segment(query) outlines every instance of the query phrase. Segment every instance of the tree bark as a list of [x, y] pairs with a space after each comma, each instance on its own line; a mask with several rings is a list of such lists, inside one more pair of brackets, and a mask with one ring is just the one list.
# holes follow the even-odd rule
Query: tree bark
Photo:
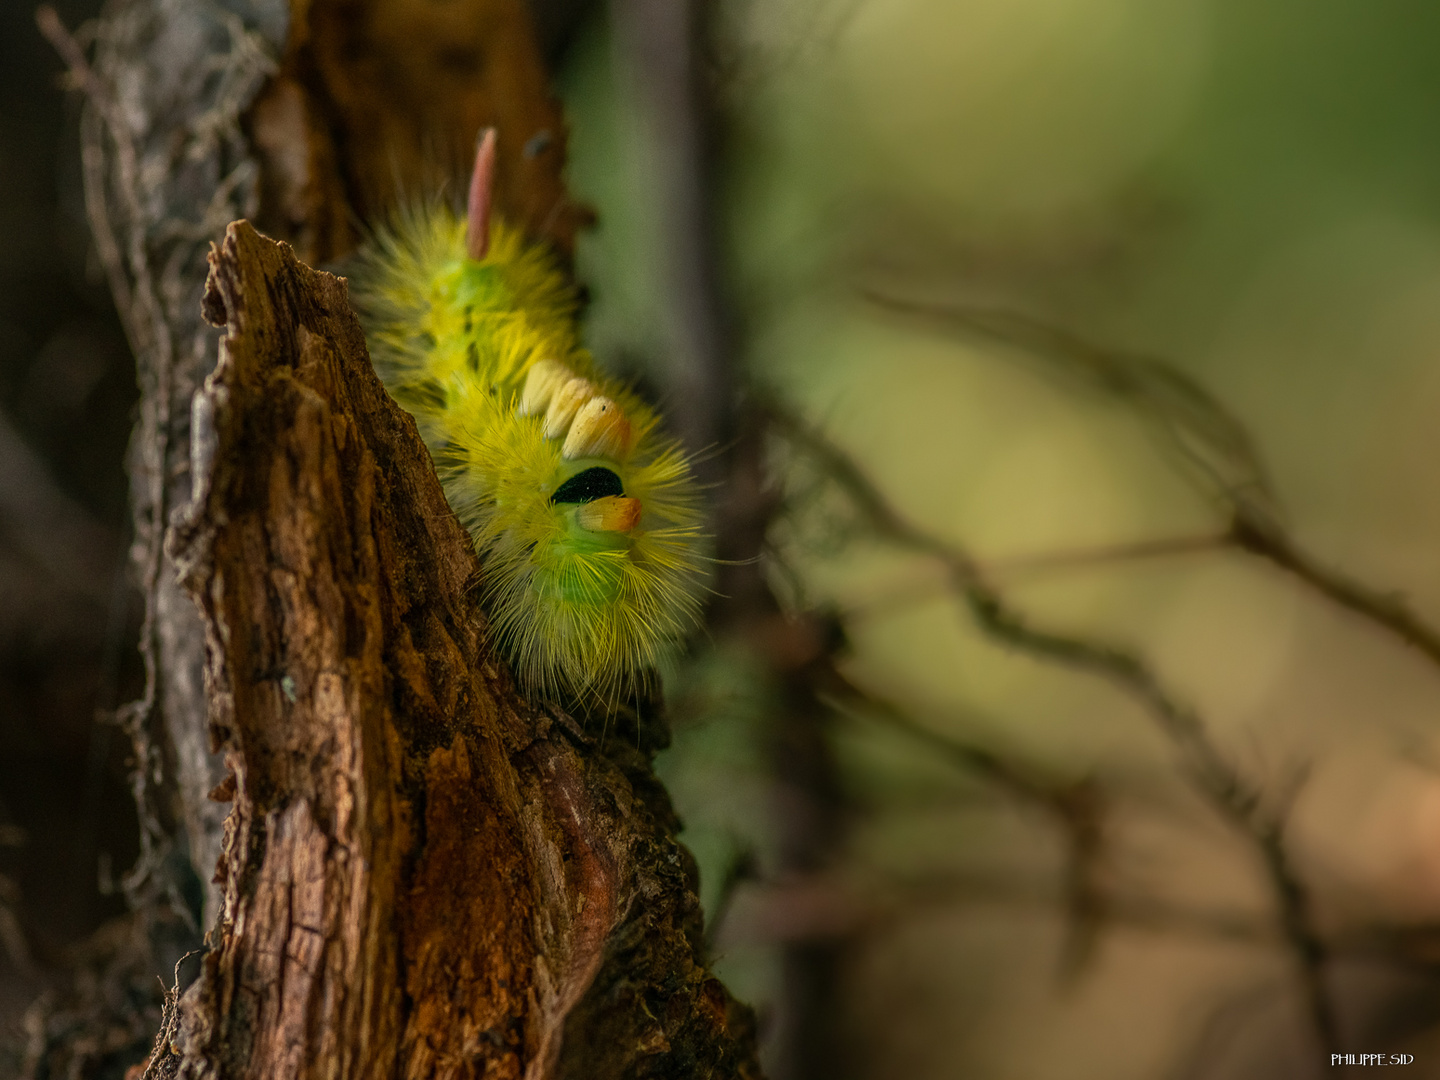
[[704, 969], [692, 861], [672, 836], [677, 823], [644, 751], [663, 738], [663, 722], [640, 719], [640, 749], [616, 735], [600, 742], [565, 714], [527, 705], [495, 659], [473, 585], [479, 568], [468, 538], [447, 504], [412, 419], [389, 399], [372, 370], [343, 280], [305, 268], [288, 250], [238, 221], [212, 256], [205, 314], [226, 329], [219, 365], [195, 400], [194, 498], [174, 523], [167, 549], [204, 613], [210, 715], [231, 773], [215, 797], [232, 800], [220, 865], [225, 905], [200, 977], [184, 994], [150, 1075], [200, 1077], [758, 1077], [750, 1017]]
[[[412, 420], [388, 399], [373, 372], [342, 279], [312, 270], [242, 220], [204, 260], [205, 245], [232, 218], [252, 214], [317, 260], [341, 257], [356, 238], [355, 224], [434, 187], [465, 156], [480, 125], [499, 124], [503, 167], [496, 192], [501, 211], [566, 253], [585, 212], [563, 194], [564, 131], [521, 0], [471, 0], [439, 6], [400, 0], [219, 0], [115, 0], [96, 29], [94, 58], [87, 58], [50, 13], [48, 28], [90, 99], [85, 121], [87, 196], [98, 247], [136, 352], [142, 398], [131, 458], [138, 576], [146, 598], [146, 696], [125, 712], [137, 752], [136, 793], [146, 834], [128, 894], [139, 913], [194, 911], [209, 932], [199, 978], [169, 1004], [146, 1077], [757, 1077], [752, 1016], [705, 970], [693, 861], [673, 837], [679, 826], [649, 761], [669, 732], [653, 709], [603, 739], [562, 712], [527, 705], [490, 651], [471, 543], [449, 509]], [[186, 886], [219, 865], [207, 897], [198, 903]]]
[[[205, 886], [220, 851], [223, 812], [204, 796], [222, 777], [205, 719], [200, 625], [162, 544], [170, 515], [191, 497], [190, 400], [214, 359], [216, 335], [198, 316], [207, 248], [236, 217], [254, 218], [269, 234], [294, 242], [312, 264], [343, 257], [358, 240], [357, 222], [380, 219], [401, 199], [431, 195], [468, 167], [477, 129], [497, 124], [503, 153], [496, 200], [504, 214], [567, 253], [587, 212], [569, 201], [564, 190], [565, 131], [523, 0], [463, 0], [441, 5], [411, 0], [234, 0], [111, 0], [96, 27], [93, 59], [87, 60], [50, 12], [52, 34], [88, 100], [83, 124], [86, 201], [99, 255], [136, 355], [141, 397], [129, 464], [135, 541], [131, 557], [147, 610], [140, 648], [148, 671], [144, 697], [121, 712], [138, 757], [134, 786], [142, 824], [142, 857], [125, 882], [136, 909], [167, 907], [199, 929], [213, 921], [220, 897]], [[189, 896], [198, 876], [202, 900]]]

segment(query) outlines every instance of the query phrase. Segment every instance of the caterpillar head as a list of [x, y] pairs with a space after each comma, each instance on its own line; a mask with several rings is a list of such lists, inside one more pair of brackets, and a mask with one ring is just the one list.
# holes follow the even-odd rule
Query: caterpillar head
[[[513, 431], [503, 459], [512, 467], [492, 472], [484, 484], [494, 499], [476, 516], [486, 520], [476, 539], [487, 552], [487, 600], [501, 643], [524, 684], [543, 692], [593, 698], [609, 706], [636, 685], [698, 621], [698, 584], [702, 577], [699, 523], [693, 481], [680, 450], [654, 433], [655, 417], [643, 406], [556, 360], [540, 360], [530, 365], [505, 427]], [[485, 446], [478, 455], [494, 465], [502, 456]]]

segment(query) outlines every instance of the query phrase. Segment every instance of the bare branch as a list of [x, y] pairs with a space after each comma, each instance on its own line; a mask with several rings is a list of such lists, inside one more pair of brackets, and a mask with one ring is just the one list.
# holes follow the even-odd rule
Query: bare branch
[[1323, 564], [1303, 550], [1285, 530], [1262, 460], [1243, 424], [1203, 387], [1168, 361], [1099, 346], [1076, 335], [1016, 312], [963, 304], [922, 302], [868, 289], [866, 297], [886, 310], [939, 322], [945, 326], [1007, 343], [1048, 359], [1134, 409], [1145, 420], [1158, 426], [1204, 490], [1226, 508], [1231, 524], [1223, 539], [1240, 550], [1273, 563], [1333, 602], [1379, 626], [1440, 665], [1440, 631], [1413, 612], [1397, 594], [1377, 590]]
[[983, 572], [988, 579], [1004, 578], [1008, 580], [1090, 569], [1095, 567], [1223, 550], [1232, 542], [1226, 533], [1207, 533], [1135, 541], [1102, 546], [987, 559], [983, 565]]
[[1284, 531], [1262, 520], [1237, 515], [1229, 534], [1232, 543], [1241, 550], [1266, 560], [1293, 575], [1306, 585], [1340, 606], [1370, 621], [1419, 651], [1429, 660], [1440, 666], [1440, 632], [1413, 612], [1399, 593], [1385, 593], [1367, 586], [1332, 568], [1324, 565], [1297, 546]]
[[797, 447], [814, 456], [862, 514], [871, 530], [881, 539], [938, 560], [945, 568], [956, 593], [963, 598], [975, 622], [992, 638], [1046, 661], [1074, 667], [1111, 680], [1140, 702], [1177, 749], [1188, 773], [1221, 814], [1245, 831], [1262, 854], [1277, 900], [1282, 926], [1299, 963], [1312, 1021], [1322, 1046], [1335, 1045], [1336, 1024], [1334, 1007], [1324, 985], [1325, 947], [1311, 920], [1308, 897], [1293, 869], [1283, 843], [1283, 819], [1264, 810], [1261, 791], [1231, 763], [1210, 738], [1199, 715], [1168, 690], [1154, 670], [1141, 658], [1115, 645], [1037, 627], [1011, 606], [1005, 597], [981, 576], [976, 560], [960, 546], [923, 530], [900, 514], [845, 451], [787, 411], [773, 405], [767, 410], [773, 426]]

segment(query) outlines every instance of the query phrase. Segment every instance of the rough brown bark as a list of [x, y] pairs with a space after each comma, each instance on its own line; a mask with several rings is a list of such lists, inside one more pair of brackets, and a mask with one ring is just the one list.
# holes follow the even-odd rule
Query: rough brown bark
[[[204, 612], [210, 716], [232, 775], [215, 795], [233, 799], [220, 866], [225, 905], [200, 977], [185, 994], [151, 1075], [202, 1077], [757, 1077], [750, 1017], [703, 968], [691, 859], [672, 837], [676, 822], [644, 752], [615, 736], [599, 744], [568, 716], [528, 706], [490, 655], [487, 628], [472, 587], [479, 569], [467, 537], [449, 509], [412, 420], [387, 397], [371, 368], [343, 281], [300, 265], [289, 250], [237, 222], [213, 256], [204, 310], [226, 329], [219, 364], [196, 400], [194, 499], [176, 520], [168, 548]], [[664, 725], [651, 722], [640, 731], [653, 744]]]
[[[141, 646], [148, 676], [144, 696], [121, 713], [136, 749], [135, 793], [142, 823], [142, 858], [124, 882], [133, 906], [149, 913], [164, 907], [191, 920], [187, 884], [210, 877], [221, 845], [221, 809], [204, 798], [224, 772], [207, 745], [199, 622], [161, 542], [172, 512], [191, 497], [190, 399], [214, 360], [215, 332], [198, 317], [207, 247], [235, 217], [257, 218], [270, 233], [297, 243], [312, 262], [337, 258], [354, 247], [358, 223], [388, 212], [397, 196], [425, 196], [469, 165], [469, 149], [481, 124], [499, 125], [502, 155], [496, 202], [506, 214], [566, 251], [585, 212], [567, 200], [561, 179], [566, 135], [523, 0], [456, 0], [440, 5], [401, 0], [247, 0], [108, 0], [88, 60], [51, 12], [48, 30], [88, 100], [83, 124], [86, 200], [97, 248], [135, 352], [141, 397], [129, 464], [135, 538], [133, 562], [146, 610]], [[196, 937], [214, 919], [219, 896], [210, 889], [190, 929]]]
[[226, 329], [221, 366], [195, 394], [215, 355], [216, 333], [199, 319], [205, 245], [231, 218], [254, 213], [319, 259], [344, 254], [360, 220], [383, 212], [396, 195], [421, 195], [453, 170], [483, 122], [501, 128], [500, 209], [565, 252], [582, 213], [563, 196], [564, 130], [519, 0], [461, 0], [417, 13], [407, 0], [231, 0], [199, 7], [183, 0], [111, 0], [88, 59], [51, 13], [43, 22], [86, 92], [86, 190], [98, 247], [136, 350], [142, 397], [132, 459], [139, 578], [146, 597], [146, 695], [125, 713], [140, 762], [134, 780], [147, 843], [128, 890], [142, 929], [199, 906], [183, 894], [190, 866], [204, 878], [220, 862], [198, 929], [211, 928], [199, 978], [169, 1009], [147, 1076], [756, 1076], [751, 1018], [704, 969], [691, 858], [672, 838], [678, 826], [648, 757], [666, 738], [663, 720], [630, 717], [626, 737], [595, 741], [570, 717], [531, 710], [492, 660], [472, 587], [478, 567], [410, 423], [375, 381], [341, 280], [313, 272], [244, 224], [232, 227], [212, 263], [205, 313]]

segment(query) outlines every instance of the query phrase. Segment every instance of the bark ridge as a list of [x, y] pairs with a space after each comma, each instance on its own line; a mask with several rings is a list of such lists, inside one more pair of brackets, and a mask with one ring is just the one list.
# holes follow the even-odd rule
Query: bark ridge
[[[226, 329], [217, 366], [194, 401], [192, 449], [195, 496], [174, 522], [167, 547], [203, 614], [212, 743], [224, 753], [230, 775], [211, 797], [232, 802], [218, 872], [224, 906], [196, 981], [182, 996], [148, 1075], [203, 1077], [757, 1077], [752, 1018], [704, 968], [692, 860], [674, 838], [678, 823], [643, 751], [620, 739], [596, 740], [562, 711], [525, 703], [490, 650], [487, 622], [476, 601], [477, 558], [443, 495], [413, 421], [389, 399], [372, 370], [343, 279], [312, 270], [241, 220], [212, 253], [204, 313]], [[651, 749], [664, 738], [662, 722], [645, 725]]]

